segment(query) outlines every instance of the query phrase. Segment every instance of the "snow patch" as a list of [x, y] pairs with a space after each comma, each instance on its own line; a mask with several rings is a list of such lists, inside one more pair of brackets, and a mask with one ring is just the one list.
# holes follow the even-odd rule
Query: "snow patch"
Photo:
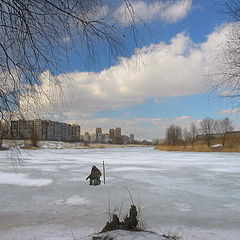
[[136, 171], [159, 171], [164, 170], [166, 169], [152, 168], [146, 167], [142, 166], [144, 167], [120, 167], [114, 168], [109, 171], [114, 172], [124, 172], [131, 171], [129, 172]]
[[211, 148], [216, 148], [223, 147], [223, 145], [221, 144], [215, 144], [217, 145], [212, 145]]
[[66, 202], [67, 205], [77, 206], [80, 205], [85, 205], [89, 204], [89, 200], [87, 200], [87, 199], [83, 197], [78, 197], [80, 196], [76, 195], [74, 196], [73, 196], [67, 199]]
[[37, 178], [39, 179], [28, 178], [28, 176], [27, 174], [17, 173], [5, 173], [1, 172], [0, 175], [0, 184], [4, 184], [21, 186], [33, 187], [31, 186], [39, 187], [47, 185], [52, 183], [52, 179], [47, 179]]
[[65, 203], [66, 202], [62, 199], [60, 199], [55, 201], [54, 200], [53, 204], [61, 205]]
[[66, 182], [79, 182], [85, 180], [85, 177], [79, 178], [81, 177], [75, 177], [67, 179], [66, 178]]
[[238, 167], [232, 166], [234, 167], [230, 166], [225, 166], [227, 167], [220, 167], [214, 168], [210, 168], [209, 171], [223, 173], [238, 173], [240, 172], [240, 168]]
[[84, 240], [88, 238], [88, 236], [92, 235], [92, 233], [98, 231], [94, 228], [86, 227], [80, 227], [76, 228], [70, 227], [66, 225], [58, 225], [49, 224], [45, 225], [29, 226], [24, 226], [12, 228], [9, 230], [4, 231], [0, 231], [0, 239], [3, 240], [70, 240], [79, 239]]
[[58, 172], [58, 168], [55, 166], [42, 166], [36, 165], [38, 166], [34, 166], [30, 164], [27, 166], [23, 166], [23, 169], [34, 170], [39, 170], [43, 172]]
[[[102, 237], [98, 239], [105, 239], [122, 240], [147, 240], [165, 240], [167, 239], [163, 237], [158, 234], [149, 232], [134, 232], [130, 231], [116, 230], [117, 231], [113, 231], [99, 234], [95, 235], [95, 237]], [[89, 239], [91, 238], [87, 239], [85, 240], [91, 240]]]
[[191, 205], [190, 207], [188, 204], [180, 203], [175, 203], [176, 209], [181, 212], [187, 212], [192, 211]]

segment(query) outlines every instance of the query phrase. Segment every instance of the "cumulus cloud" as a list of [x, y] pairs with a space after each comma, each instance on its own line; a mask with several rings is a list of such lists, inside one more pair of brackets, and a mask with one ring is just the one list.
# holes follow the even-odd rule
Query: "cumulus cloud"
[[[56, 89], [51, 87], [48, 79], [52, 76], [44, 72], [42, 76], [42, 85], [40, 86], [56, 103], [63, 102], [62, 96], [65, 95], [65, 99], [68, 107], [67, 115], [75, 117], [76, 113], [86, 114], [98, 111], [111, 110], [127, 107], [142, 103], [147, 98], [162, 98], [186, 95], [200, 93], [206, 91], [206, 86], [204, 82], [205, 76], [208, 72], [210, 61], [213, 58], [215, 46], [219, 44], [219, 37], [222, 31], [218, 30], [207, 37], [206, 43], [198, 44], [193, 43], [187, 34], [183, 33], [177, 35], [168, 43], [162, 42], [141, 48], [136, 50], [135, 54], [129, 58], [120, 58], [118, 64], [100, 72], [73, 72], [57, 76], [60, 80], [68, 84], [61, 89]], [[23, 105], [28, 105], [22, 98]], [[47, 101], [47, 97], [40, 99], [44, 102], [44, 98]], [[67, 81], [62, 80], [67, 79]]]
[[[163, 42], [138, 49], [132, 57], [119, 59], [119, 63], [111, 67], [100, 72], [73, 72], [56, 76], [59, 80], [63, 82], [62, 88], [52, 88], [49, 80], [52, 76], [48, 73], [42, 74], [42, 83], [39, 87], [48, 93], [41, 98], [41, 106], [49, 110], [51, 105], [48, 101], [48, 96], [62, 110], [58, 113], [52, 113], [50, 118], [59, 119], [63, 119], [63, 115], [66, 121], [77, 122], [84, 118], [88, 119], [92, 118], [91, 114], [100, 111], [120, 109], [143, 103], [148, 98], [163, 98], [201, 93], [206, 90], [205, 78], [207, 73], [209, 73], [209, 66], [213, 66], [211, 61], [216, 57], [216, 49], [224, 40], [224, 30], [228, 25], [218, 29], [207, 37], [206, 41], [200, 44], [194, 43], [186, 33], [178, 33], [169, 43]], [[35, 102], [36, 98], [31, 102], [23, 97], [21, 100], [21, 106], [29, 108], [29, 106], [36, 106]], [[108, 120], [101, 118], [101, 127], [106, 123], [110, 127]], [[87, 126], [91, 126], [91, 120], [86, 120], [86, 124], [82, 121], [83, 125]], [[124, 126], [123, 122], [116, 122], [116, 126]], [[159, 119], [148, 120], [153, 122], [160, 121]], [[36, 110], [35, 112], [43, 113], [43, 110]], [[139, 122], [135, 118], [134, 123]], [[97, 126], [95, 121], [93, 126]], [[65, 104], [65, 108], [61, 107]]]
[[166, 23], [173, 23], [178, 21], [186, 17], [190, 10], [192, 4], [192, 0], [179, 0], [175, 1], [131, 1], [131, 7], [123, 3], [114, 13], [115, 17], [119, 23], [126, 26], [142, 21], [146, 22], [151, 21], [155, 19], [159, 19]]

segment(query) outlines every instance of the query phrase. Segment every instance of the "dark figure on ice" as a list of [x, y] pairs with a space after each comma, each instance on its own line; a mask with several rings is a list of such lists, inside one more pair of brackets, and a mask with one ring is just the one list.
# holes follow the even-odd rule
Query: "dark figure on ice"
[[101, 175], [101, 171], [95, 166], [92, 166], [92, 169], [90, 174], [86, 179], [86, 180], [90, 179], [90, 185], [95, 185], [93, 186], [100, 185], [101, 181], [100, 179]]

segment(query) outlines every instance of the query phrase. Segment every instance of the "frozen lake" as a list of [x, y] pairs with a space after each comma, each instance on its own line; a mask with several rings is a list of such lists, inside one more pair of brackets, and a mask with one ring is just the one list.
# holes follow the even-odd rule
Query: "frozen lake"
[[[150, 229], [165, 233], [169, 231], [178, 232], [185, 240], [234, 240], [238, 240], [240, 235], [240, 153], [199, 153], [163, 152], [149, 148], [116, 148], [114, 149], [90, 149], [48, 150], [48, 149], [23, 151], [24, 160], [21, 167], [14, 167], [10, 152], [4, 151], [0, 152], [0, 239], [9, 240], [28, 240], [32, 239], [39, 240], [60, 240], [73, 239], [73, 235], [77, 239], [100, 230], [108, 219], [110, 213], [120, 210], [123, 217], [131, 203], [128, 190], [132, 193], [133, 200], [141, 211], [141, 219]], [[95, 165], [101, 169], [103, 159], [106, 165], [106, 184], [99, 186], [89, 186], [85, 179], [91, 170], [91, 166]], [[120, 209], [123, 202], [124, 207]]]

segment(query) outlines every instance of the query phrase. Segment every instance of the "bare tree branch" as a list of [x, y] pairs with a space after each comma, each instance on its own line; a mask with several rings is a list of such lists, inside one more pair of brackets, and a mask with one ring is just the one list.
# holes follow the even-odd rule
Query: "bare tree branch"
[[[105, 6], [103, 1], [99, 0], [63, 0], [59, 1], [49, 0], [0, 0], [0, 111], [2, 120], [14, 116], [14, 112], [22, 117], [26, 116], [20, 105], [20, 99], [24, 98], [26, 102], [30, 102], [32, 97], [34, 96], [36, 103], [41, 104], [40, 96], [45, 95], [45, 98], [51, 101], [46, 90], [41, 88], [42, 80], [40, 75], [48, 70], [52, 77], [48, 79], [54, 87], [61, 89], [61, 81], [56, 77], [60, 70], [59, 66], [66, 49], [65, 39], [69, 39], [70, 43], [86, 47], [90, 58], [94, 58], [94, 47], [99, 40], [108, 46], [112, 54], [117, 54], [123, 47], [123, 37], [117, 25], [112, 22], [108, 13], [102, 15], [98, 12]], [[134, 23], [134, 12], [131, 6], [131, 2], [127, 0], [123, 0], [128, 12], [130, 12]]]

